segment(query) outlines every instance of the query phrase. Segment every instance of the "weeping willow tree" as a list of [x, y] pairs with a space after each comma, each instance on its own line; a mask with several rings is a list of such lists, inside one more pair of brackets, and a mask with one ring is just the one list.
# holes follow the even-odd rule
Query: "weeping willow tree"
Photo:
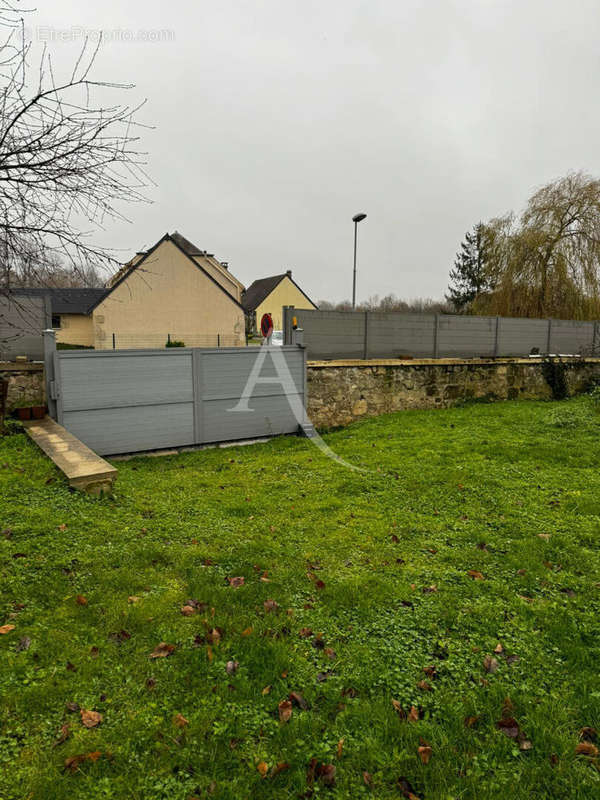
[[494, 286], [493, 291], [479, 295], [472, 304], [474, 312], [506, 316], [592, 319], [600, 317], [600, 181], [580, 172], [570, 174], [542, 188], [531, 197], [523, 214], [518, 218], [511, 214], [492, 220], [487, 226], [490, 238], [487, 260], [490, 284]]

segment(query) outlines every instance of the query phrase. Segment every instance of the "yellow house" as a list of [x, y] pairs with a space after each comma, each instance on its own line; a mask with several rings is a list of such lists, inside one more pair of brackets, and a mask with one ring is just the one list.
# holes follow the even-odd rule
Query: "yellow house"
[[214, 255], [201, 250], [177, 232], [164, 236], [149, 250], [138, 253], [114, 275], [105, 289], [25, 289], [17, 291], [27, 294], [49, 294], [51, 299], [52, 322], [58, 344], [92, 347], [97, 349], [156, 348], [164, 347], [168, 341], [182, 342], [189, 347], [245, 346], [245, 320], [241, 300], [244, 287]]
[[282, 274], [257, 280], [253, 282], [243, 294], [242, 301], [246, 314], [249, 330], [256, 331], [260, 328], [260, 321], [264, 313], [271, 313], [275, 330], [281, 330], [283, 325], [283, 306], [295, 306], [296, 308], [316, 310], [317, 307], [296, 283], [292, 278], [292, 271], [289, 270]]
[[14, 293], [26, 296], [48, 296], [50, 300], [52, 319], [52, 327], [55, 331], [57, 342], [61, 344], [94, 347], [94, 337], [91, 313], [91, 308], [106, 294], [106, 290], [102, 288], [62, 288], [50, 287], [48, 288], [32, 288], [16, 289]]
[[121, 349], [131, 347], [163, 347], [168, 340], [182, 342], [189, 346], [241, 346], [245, 344], [244, 310], [240, 302], [244, 286], [213, 255], [199, 249], [178, 233], [166, 235], [147, 251], [138, 254], [113, 277], [105, 294], [91, 309], [95, 348], [100, 350], [115, 347]]

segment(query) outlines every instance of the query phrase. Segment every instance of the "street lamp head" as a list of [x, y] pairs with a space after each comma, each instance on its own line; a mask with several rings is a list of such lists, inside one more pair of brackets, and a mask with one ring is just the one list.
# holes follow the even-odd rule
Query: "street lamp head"
[[367, 217], [367, 213], [359, 213], [354, 216], [353, 215], [352, 221], [356, 223], [357, 223], [363, 220]]

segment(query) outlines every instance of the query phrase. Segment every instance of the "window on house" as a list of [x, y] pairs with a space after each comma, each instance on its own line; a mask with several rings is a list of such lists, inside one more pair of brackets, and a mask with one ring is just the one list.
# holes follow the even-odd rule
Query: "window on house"
[[53, 314], [52, 316], [52, 320], [51, 324], [53, 329], [60, 329], [61, 327], [61, 316], [57, 314]]

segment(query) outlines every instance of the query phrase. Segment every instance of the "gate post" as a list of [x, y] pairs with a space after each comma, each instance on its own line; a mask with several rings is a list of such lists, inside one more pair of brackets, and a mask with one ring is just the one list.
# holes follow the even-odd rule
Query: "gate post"
[[494, 341], [494, 358], [497, 358], [499, 354], [499, 337], [501, 320], [500, 316], [496, 316], [495, 336]]
[[283, 329], [284, 345], [291, 345], [294, 343], [292, 333], [293, 328], [292, 325], [292, 319], [294, 306], [286, 306], [288, 305], [282, 307], [283, 315], [282, 323]]
[[50, 417], [57, 421], [57, 400], [59, 388], [56, 381], [54, 358], [56, 351], [56, 342], [55, 331], [52, 329], [47, 329], [43, 331], [45, 373], [45, 378], [46, 400]]

